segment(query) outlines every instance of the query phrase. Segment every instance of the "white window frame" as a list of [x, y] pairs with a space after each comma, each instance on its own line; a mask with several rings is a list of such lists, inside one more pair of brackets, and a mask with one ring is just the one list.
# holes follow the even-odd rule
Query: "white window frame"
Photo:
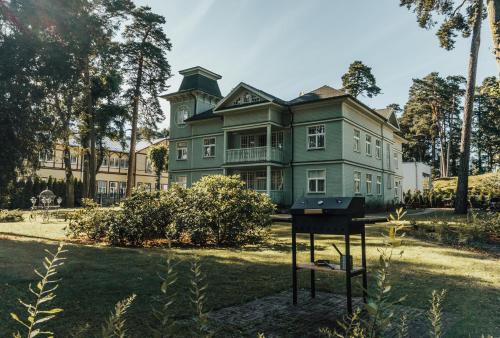
[[366, 141], [365, 147], [365, 151], [367, 156], [372, 156], [372, 136], [368, 134], [366, 134], [365, 137], [365, 143]]
[[119, 191], [119, 185], [118, 181], [109, 181], [109, 193], [112, 194], [117, 194]]
[[[214, 158], [216, 155], [216, 138], [214, 137], [206, 137], [208, 138], [203, 138], [202, 150], [202, 154], [203, 158]], [[206, 142], [208, 141], [209, 143]]]
[[366, 184], [366, 193], [367, 195], [371, 195], [373, 194], [372, 190], [373, 180], [373, 175], [368, 173], [367, 173], [365, 177], [366, 179], [365, 186]]
[[[307, 148], [308, 150], [312, 150], [325, 149], [326, 137], [326, 129], [324, 124], [320, 124], [318, 125], [308, 126], [307, 129]], [[314, 140], [314, 144], [312, 147], [311, 144], [311, 140]], [[320, 144], [320, 140], [322, 140], [322, 145], [318, 145]], [[317, 128], [321, 128], [318, 132]], [[311, 133], [311, 129], [313, 129], [313, 133]]]
[[102, 162], [101, 167], [108, 167], [109, 165], [109, 160], [108, 156], [104, 156]]
[[381, 143], [382, 143], [380, 139], [376, 139], [375, 143], [376, 153], [376, 158], [379, 159], [381, 158]]
[[114, 157], [110, 157], [110, 168], [116, 168], [116, 169], [120, 167], [120, 159], [118, 157], [112, 156]]
[[108, 182], [104, 180], [97, 180], [96, 185], [97, 183], [97, 193], [102, 194], [106, 194], [107, 192], [107, 186]]
[[274, 148], [278, 148], [281, 149], [283, 148], [284, 136], [283, 131], [274, 131], [276, 132], [272, 132], [271, 146]]
[[356, 129], [354, 129], [353, 136], [354, 142], [353, 147], [353, 151], [356, 152], [360, 152], [360, 134], [361, 136], [360, 130]]
[[395, 169], [399, 169], [399, 162], [398, 157], [399, 157], [397, 152], [394, 152], [393, 156]]
[[76, 165], [78, 162], [78, 156], [75, 154], [71, 152], [70, 153], [70, 161], [71, 165]]
[[[325, 194], [327, 189], [326, 188], [327, 180], [326, 173], [326, 169], [310, 169], [308, 170], [307, 171], [307, 189], [308, 193], [315, 194]], [[320, 172], [323, 174], [317, 177], [311, 177], [311, 172]], [[318, 182], [323, 179], [323, 190], [318, 190]], [[315, 191], [310, 190], [310, 184], [311, 180], [315, 182]]]
[[248, 135], [241, 135], [240, 138], [240, 148], [252, 148], [256, 147], [256, 136], [252, 134]]
[[148, 173], [152, 173], [153, 171], [152, 167], [152, 163], [150, 159], [147, 157], [146, 156], [145, 167], [145, 172]]
[[354, 171], [353, 176], [353, 188], [354, 194], [360, 194], [361, 192], [361, 172], [357, 171]]
[[188, 158], [188, 142], [186, 141], [178, 141], [180, 142], [176, 142], [176, 160], [187, 160]]
[[187, 188], [187, 176], [183, 175], [180, 175], [175, 177], [175, 183], [181, 187], [182, 188]]
[[377, 195], [382, 195], [382, 176], [378, 175], [376, 177], [376, 191]]
[[119, 162], [121, 170], [122, 169], [128, 169], [129, 166], [129, 162], [127, 157], [121, 157]]
[[119, 191], [118, 189], [120, 196], [125, 196], [126, 193], [127, 183], [126, 181], [120, 181], [119, 184]]
[[386, 152], [387, 152], [386, 156], [388, 167], [388, 169], [391, 169], [391, 149], [390, 144], [386, 144]]
[[186, 122], [185, 121], [188, 117], [189, 119], [189, 114], [188, 110], [186, 106], [183, 105], [179, 107], [176, 113], [176, 122], [178, 126], [185, 126]]

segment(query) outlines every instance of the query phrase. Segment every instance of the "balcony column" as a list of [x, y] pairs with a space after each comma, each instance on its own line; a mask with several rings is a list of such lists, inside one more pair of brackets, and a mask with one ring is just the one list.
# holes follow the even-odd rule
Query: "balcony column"
[[266, 192], [269, 197], [271, 197], [271, 167], [272, 166], [268, 165], [266, 167]]
[[272, 140], [271, 138], [272, 132], [272, 128], [271, 124], [269, 124], [267, 125], [266, 142], [266, 159], [269, 163], [271, 160], [271, 144]]
[[227, 153], [228, 143], [227, 136], [227, 132], [228, 131], [224, 130], [223, 141], [223, 163], [226, 163], [227, 161]]

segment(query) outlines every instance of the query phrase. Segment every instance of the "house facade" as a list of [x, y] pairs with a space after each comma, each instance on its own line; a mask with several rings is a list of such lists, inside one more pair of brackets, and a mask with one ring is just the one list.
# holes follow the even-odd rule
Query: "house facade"
[[430, 165], [420, 162], [415, 161], [413, 162], [402, 162], [404, 175], [402, 185], [403, 192], [407, 192], [409, 191], [413, 192], [417, 190], [422, 192], [427, 190], [432, 189], [431, 169]]
[[171, 103], [169, 181], [184, 186], [189, 186], [203, 176], [217, 174], [231, 175], [238, 174], [248, 187], [269, 194], [275, 203], [286, 206], [301, 196], [366, 196], [367, 202], [382, 205], [401, 198], [401, 183], [403, 176], [401, 165], [403, 139], [399, 135], [399, 126], [394, 113], [386, 109], [376, 111], [347, 94], [326, 85], [287, 102], [245, 83], [239, 83], [228, 95], [222, 96], [217, 82], [221, 76], [201, 67], [194, 67], [179, 72], [184, 78], [178, 91], [162, 96]]
[[[104, 152], [103, 156], [103, 160], [96, 176], [96, 192], [98, 195], [109, 195], [119, 197], [124, 197], [127, 185], [127, 174], [129, 169], [128, 152], [128, 145], [124, 145], [119, 142], [105, 139], [103, 143]], [[134, 170], [136, 187], [141, 187], [147, 190], [155, 189], [157, 177], [153, 171], [148, 157], [148, 153], [151, 146], [161, 143], [168, 145], [168, 140], [163, 138], [150, 141], [139, 141], [136, 146], [136, 164]], [[64, 147], [60, 144], [56, 144], [54, 148], [47, 151], [39, 155], [40, 166], [35, 174], [42, 179], [47, 179], [49, 178], [65, 180], [64, 153]], [[71, 163], [74, 177], [78, 180], [83, 180], [83, 157], [79, 145], [73, 141], [71, 143]], [[166, 189], [168, 182], [168, 173], [164, 172], [161, 177], [160, 182], [162, 189]]]

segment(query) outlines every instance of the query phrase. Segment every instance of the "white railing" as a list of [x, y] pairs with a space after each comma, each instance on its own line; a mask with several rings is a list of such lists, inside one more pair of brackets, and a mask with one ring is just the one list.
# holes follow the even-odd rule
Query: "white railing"
[[[230, 149], [226, 150], [226, 163], [256, 162], [267, 161], [267, 146], [261, 147], [244, 148], [236, 149]], [[279, 162], [283, 162], [284, 158], [282, 149], [276, 148], [270, 148], [270, 157], [271, 161]]]

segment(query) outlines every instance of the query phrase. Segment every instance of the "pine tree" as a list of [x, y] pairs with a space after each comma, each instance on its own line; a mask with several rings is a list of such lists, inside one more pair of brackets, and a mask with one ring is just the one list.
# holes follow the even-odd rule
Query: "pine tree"
[[370, 98], [379, 94], [380, 94], [381, 90], [376, 84], [375, 78], [371, 72], [371, 68], [365, 65], [360, 61], [355, 61], [350, 64], [348, 71], [342, 76], [343, 90], [355, 97], [358, 97], [359, 95], [366, 96]]

